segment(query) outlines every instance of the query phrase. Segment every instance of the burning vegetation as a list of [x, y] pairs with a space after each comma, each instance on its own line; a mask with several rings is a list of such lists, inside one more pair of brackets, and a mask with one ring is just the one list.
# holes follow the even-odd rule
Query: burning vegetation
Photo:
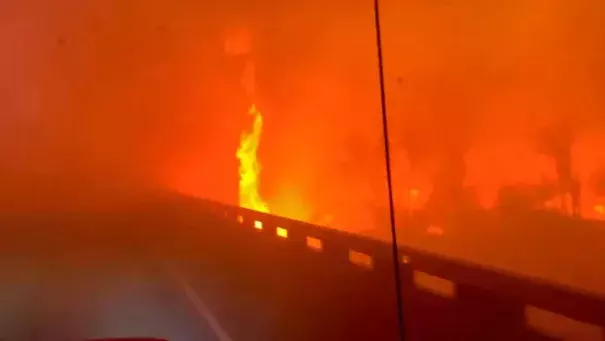
[[239, 169], [240, 180], [239, 181], [239, 206], [261, 212], [269, 213], [269, 209], [267, 203], [262, 199], [259, 191], [261, 166], [257, 156], [257, 152], [259, 145], [263, 124], [261, 112], [257, 108], [253, 104], [248, 113], [254, 117], [253, 127], [251, 131], [242, 133], [241, 144], [236, 154], [240, 164]]
[[[605, 179], [604, 104], [595, 91], [604, 80], [598, 61], [605, 61], [594, 45], [603, 33], [596, 18], [571, 5], [547, 6], [517, 2], [509, 4], [506, 11], [497, 11], [488, 3], [477, 8], [469, 3], [459, 4], [447, 10], [420, 4], [404, 5], [386, 1], [384, 11], [387, 94], [391, 136], [396, 211], [402, 226], [408, 217], [420, 216], [438, 225], [460, 215], [540, 212], [562, 217], [605, 220]], [[259, 67], [264, 74], [258, 85], [265, 99], [267, 129], [261, 157], [264, 166], [262, 190], [274, 213], [358, 232], [386, 229], [387, 204], [376, 89], [374, 43], [370, 17], [358, 16], [355, 23], [366, 22], [365, 27], [351, 25], [349, 20], [335, 15], [329, 25], [318, 21], [316, 27], [295, 28], [295, 23], [271, 22], [271, 30], [257, 29], [266, 49], [257, 53]], [[274, 25], [288, 27], [288, 37], [281, 37]], [[306, 214], [293, 214], [293, 205]], [[471, 14], [470, 8], [490, 16]], [[603, 7], [594, 2], [595, 12]], [[570, 37], [585, 37], [581, 42]]]
[[[269, 2], [257, 1], [132, 3], [67, 1], [49, 9], [42, 0], [0, 3], [0, 44], [4, 47], [0, 62], [2, 74], [0, 101], [0, 172], [2, 207], [10, 207], [23, 186], [37, 194], [43, 182], [49, 193], [56, 193], [55, 184], [70, 185], [70, 190], [96, 199], [85, 187], [106, 188], [108, 182], [124, 184], [118, 187], [162, 187], [213, 200], [368, 235], [388, 234], [388, 210], [378, 91], [373, 16], [367, 2], [303, 1]], [[447, 223], [459, 218], [481, 220], [475, 224], [459, 224], [466, 233], [457, 250], [475, 250], [481, 243], [489, 256], [510, 231], [511, 252], [499, 251], [502, 259], [518, 250], [521, 235], [537, 224], [510, 224], [493, 233], [472, 239], [471, 228], [497, 225], [484, 220], [533, 215], [570, 222], [572, 231], [583, 220], [605, 220], [605, 54], [602, 47], [605, 35], [605, 2], [598, 0], [573, 1], [439, 2], [383, 0], [382, 5], [386, 83], [397, 228], [406, 228], [420, 221], [424, 232], [447, 239], [455, 233]], [[559, 252], [567, 237], [546, 244], [542, 239], [551, 237], [551, 228], [526, 244], [526, 249], [537, 254], [534, 245], [553, 245], [551, 254], [578, 257], [573, 265], [584, 264], [578, 255], [587, 250], [603, 250], [593, 245], [603, 236], [585, 237], [574, 251]], [[24, 207], [39, 201], [40, 195], [32, 195], [22, 200]], [[233, 29], [224, 40], [225, 25]]]

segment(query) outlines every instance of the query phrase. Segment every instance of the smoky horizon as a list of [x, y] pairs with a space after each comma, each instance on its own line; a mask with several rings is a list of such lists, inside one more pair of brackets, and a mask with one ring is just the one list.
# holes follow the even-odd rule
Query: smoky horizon
[[[210, 2], [82, 1], [64, 0], [51, 4], [37, 0], [0, 3], [0, 124], [0, 211], [32, 211], [114, 204], [139, 193], [173, 192], [253, 209], [384, 240], [390, 240], [373, 13], [368, 1], [283, 3], [232, 1]], [[529, 221], [517, 222], [531, 212], [565, 220], [572, 228], [580, 221], [605, 221], [605, 50], [602, 43], [605, 32], [605, 4], [601, 1], [511, 1], [503, 3], [424, 1], [401, 2], [381, 1], [386, 94], [397, 227], [402, 244], [596, 290], [605, 287], [593, 264], [602, 245], [601, 229], [578, 235], [574, 246], [564, 245], [567, 237], [551, 231], [528, 232]], [[583, 275], [552, 268], [544, 255], [564, 250], [568, 256], [564, 263], [576, 266]], [[468, 233], [451, 226], [466, 218], [473, 222]], [[239, 152], [250, 133], [255, 144], [245, 156]], [[496, 232], [482, 227], [498, 220]], [[252, 105], [259, 110], [255, 115], [248, 114]], [[515, 226], [507, 229], [501, 219]]]

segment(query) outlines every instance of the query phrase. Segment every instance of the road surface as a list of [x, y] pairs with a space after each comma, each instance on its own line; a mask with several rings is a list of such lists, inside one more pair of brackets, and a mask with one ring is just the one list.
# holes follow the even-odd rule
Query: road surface
[[148, 233], [143, 234], [140, 224], [128, 227], [128, 223], [137, 220], [132, 217], [113, 215], [111, 219], [88, 216], [69, 220], [64, 216], [3, 219], [0, 270], [0, 338], [26, 340], [47, 340], [54, 332], [63, 337], [68, 334], [89, 338], [100, 337], [154, 337], [177, 341], [226, 341], [208, 311], [201, 310], [203, 304], [194, 288], [187, 288], [186, 275], [180, 273], [161, 250], [175, 249], [174, 245], [161, 242], [162, 236], [158, 234], [161, 217], [153, 217], [154, 212], [150, 210], [148, 219], [155, 219], [158, 223], [148, 225]]

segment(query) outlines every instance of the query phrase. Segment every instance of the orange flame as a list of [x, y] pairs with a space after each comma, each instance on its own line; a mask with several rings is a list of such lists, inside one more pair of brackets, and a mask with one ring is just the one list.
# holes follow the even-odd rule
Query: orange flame
[[269, 209], [267, 204], [261, 197], [259, 191], [259, 178], [261, 167], [257, 157], [257, 152], [261, 136], [263, 120], [261, 112], [257, 109], [255, 105], [252, 105], [248, 113], [254, 116], [253, 131], [242, 133], [240, 146], [237, 151], [236, 155], [239, 160], [239, 173], [240, 177], [239, 184], [239, 204], [241, 207], [251, 209], [256, 211], [268, 213]]

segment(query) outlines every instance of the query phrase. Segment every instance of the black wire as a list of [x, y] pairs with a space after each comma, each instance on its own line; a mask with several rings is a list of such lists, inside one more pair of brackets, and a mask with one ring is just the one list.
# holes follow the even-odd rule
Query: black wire
[[405, 340], [405, 333], [401, 279], [399, 263], [399, 253], [397, 239], [392, 182], [391, 164], [389, 142], [388, 121], [387, 116], [385, 88], [381, 29], [380, 23], [379, 0], [374, 0], [374, 12], [375, 18], [374, 22], [375, 26], [377, 50], [380, 90], [381, 112], [382, 119], [385, 159], [388, 191], [389, 209], [390, 223], [392, 242], [392, 249], [394, 269], [398, 319], [400, 338], [403, 341]]

